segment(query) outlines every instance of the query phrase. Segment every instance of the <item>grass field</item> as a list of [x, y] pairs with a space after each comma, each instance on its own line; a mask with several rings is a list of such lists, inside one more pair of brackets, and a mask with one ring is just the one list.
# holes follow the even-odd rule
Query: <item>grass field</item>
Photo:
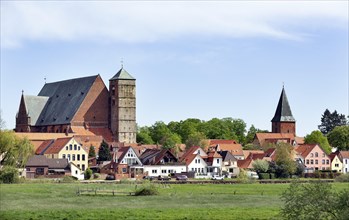
[[[131, 196], [121, 195], [117, 196], [107, 195], [94, 196], [88, 195], [76, 195], [77, 189], [95, 188], [127, 192], [135, 190], [136, 184], [87, 184], [71, 183], [67, 184], [61, 183], [27, 183], [23, 184], [0, 185], [0, 219], [118, 219], [269, 219], [276, 218], [282, 203], [279, 195], [290, 185], [286, 184], [261, 184], [205, 185], [197, 184], [171, 185], [159, 186], [160, 195], [154, 196]], [[348, 187], [348, 183], [333, 183], [333, 189], [340, 190]]]

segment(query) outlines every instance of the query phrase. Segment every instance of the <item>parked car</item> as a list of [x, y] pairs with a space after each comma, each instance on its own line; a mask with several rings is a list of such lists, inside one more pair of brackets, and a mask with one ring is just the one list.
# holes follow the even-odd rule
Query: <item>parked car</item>
[[224, 176], [214, 175], [213, 175], [211, 179], [214, 180], [224, 180]]
[[158, 180], [164, 180], [168, 181], [172, 179], [171, 178], [170, 176], [163, 176], [159, 175], [158, 178]]
[[156, 178], [153, 176], [143, 176], [144, 181], [145, 180], [149, 180], [151, 181]]
[[255, 179], [259, 179], [259, 177], [257, 173], [253, 171], [247, 171], [247, 176], [250, 178]]
[[189, 178], [185, 175], [178, 175], [176, 178], [176, 180], [183, 181], [185, 181]]
[[106, 180], [115, 180], [115, 175], [113, 174], [109, 174], [106, 176]]

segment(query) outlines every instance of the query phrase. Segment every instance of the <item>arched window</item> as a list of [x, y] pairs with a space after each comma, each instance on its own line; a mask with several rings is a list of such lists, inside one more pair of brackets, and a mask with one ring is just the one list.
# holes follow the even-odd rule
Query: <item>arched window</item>
[[318, 152], [315, 152], [315, 157], [318, 157]]

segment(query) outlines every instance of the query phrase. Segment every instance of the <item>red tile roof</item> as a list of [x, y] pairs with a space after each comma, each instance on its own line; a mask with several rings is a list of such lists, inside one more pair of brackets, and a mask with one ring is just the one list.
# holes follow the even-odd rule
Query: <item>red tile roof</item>
[[295, 135], [291, 133], [256, 133], [256, 137], [260, 145], [262, 146], [266, 143], [276, 143], [279, 141], [287, 141], [285, 142], [290, 143], [295, 139]]
[[252, 164], [253, 160], [249, 158], [242, 160], [238, 160], [237, 162], [237, 166], [240, 168], [245, 169], [252, 168]]
[[258, 150], [243, 150], [243, 154], [245, 159], [248, 158], [251, 153], [254, 154], [262, 154], [263, 153], [264, 155], [264, 151]]
[[55, 140], [47, 140], [43, 141], [41, 145], [36, 149], [35, 154], [37, 155], [41, 155], [39, 154], [43, 155], [45, 151], [54, 141]]
[[349, 158], [349, 151], [340, 151], [340, 154], [342, 158]]
[[243, 152], [242, 145], [240, 144], [219, 144], [219, 150], [224, 151], [228, 151], [235, 156], [243, 156]]
[[60, 152], [72, 138], [70, 137], [68, 138], [58, 138], [45, 152], [45, 154], [56, 154]]
[[238, 142], [234, 140], [230, 140], [216, 139], [209, 139], [209, 144], [210, 146], [214, 146], [220, 144], [229, 144], [227, 145], [232, 144], [238, 144]]
[[304, 158], [313, 150], [316, 145], [317, 147], [317, 144], [303, 144], [305, 145], [300, 145], [295, 148], [296, 152], [298, 153]]
[[187, 150], [182, 156], [180, 159], [180, 161], [184, 161], [185, 160], [189, 157], [191, 157], [197, 149], [201, 149], [200, 148], [199, 146], [193, 146], [188, 149]]

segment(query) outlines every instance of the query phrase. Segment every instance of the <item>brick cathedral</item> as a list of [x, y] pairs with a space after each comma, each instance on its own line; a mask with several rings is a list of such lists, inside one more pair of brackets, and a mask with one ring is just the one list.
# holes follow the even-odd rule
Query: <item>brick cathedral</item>
[[109, 80], [109, 90], [107, 89], [100, 75], [79, 78], [50, 83], [45, 84], [37, 96], [26, 95], [22, 94], [19, 109], [16, 118], [16, 132], [68, 133], [87, 134], [101, 135], [108, 141], [115, 142], [136, 143], [136, 79], [131, 76], [123, 67]]

